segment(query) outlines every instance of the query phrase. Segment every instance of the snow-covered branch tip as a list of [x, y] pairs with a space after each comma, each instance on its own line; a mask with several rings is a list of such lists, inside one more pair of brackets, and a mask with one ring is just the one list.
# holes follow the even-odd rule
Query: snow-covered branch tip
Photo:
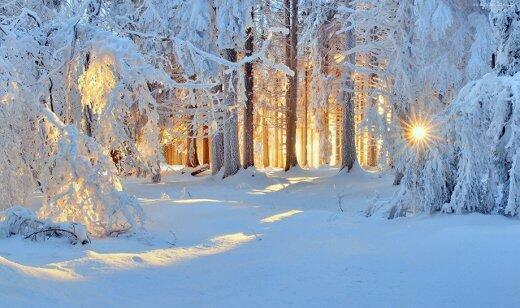
[[91, 242], [84, 224], [80, 224], [67, 222], [55, 223], [49, 220], [42, 220], [37, 218], [34, 212], [20, 206], [14, 206], [0, 213], [0, 237], [3, 238], [19, 235], [26, 239], [30, 239], [34, 241], [43, 241], [52, 238], [68, 238], [71, 244], [80, 244], [85, 245]]

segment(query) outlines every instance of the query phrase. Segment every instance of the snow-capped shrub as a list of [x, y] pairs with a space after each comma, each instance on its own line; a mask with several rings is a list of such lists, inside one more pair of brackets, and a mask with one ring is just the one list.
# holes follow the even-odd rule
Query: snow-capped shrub
[[128, 194], [124, 191], [113, 166], [98, 144], [91, 138], [78, 132], [76, 126], [66, 126], [61, 129], [63, 135], [58, 141], [58, 150], [49, 161], [50, 174], [46, 181], [42, 183], [45, 196], [44, 205], [40, 212], [40, 217], [49, 217], [56, 221], [71, 221], [81, 223], [85, 225], [90, 235], [97, 237], [107, 236], [141, 229], [144, 221], [144, 214], [136, 198]]
[[449, 120], [448, 133], [459, 149], [456, 154], [458, 159], [456, 184], [450, 202], [443, 207], [444, 212], [465, 212], [502, 213], [508, 215], [517, 215], [520, 204], [518, 181], [520, 175], [518, 168], [518, 159], [520, 151], [520, 134], [518, 125], [520, 124], [520, 73], [513, 76], [498, 76], [494, 74], [488, 74], [482, 79], [467, 86], [462, 90], [458, 98], [449, 109]]
[[390, 204], [386, 204], [385, 208], [389, 217], [402, 216], [418, 211], [426, 211], [433, 212], [441, 210], [447, 213], [466, 213], [470, 212], [495, 213], [516, 217], [520, 212], [520, 64], [520, 4], [515, 0], [496, 1], [492, 0], [489, 4], [491, 22], [498, 44], [497, 68], [495, 73], [489, 73], [479, 80], [471, 82], [462, 89], [452, 104], [437, 117], [440, 122], [438, 135], [440, 142], [423, 154], [424, 158], [417, 163], [409, 164], [400, 193]]
[[520, 213], [520, 170], [518, 166], [520, 155], [520, 73], [513, 76], [501, 76], [491, 73], [465, 87], [444, 114], [444, 128], [440, 135], [443, 142], [429, 149], [420, 163], [411, 163], [407, 166], [418, 166], [418, 168], [407, 168], [400, 193], [388, 210], [389, 217], [404, 216], [411, 213], [424, 211], [429, 212], [443, 211], [449, 213], [465, 213], [469, 212], [496, 213], [514, 216]]
[[36, 240], [44, 240], [51, 237], [67, 237], [73, 245], [74, 244], [80, 243], [83, 245], [90, 243], [86, 228], [83, 225], [75, 223], [54, 223], [49, 220], [41, 220], [36, 217], [35, 213], [21, 206], [14, 206], [0, 213], [0, 238], [9, 237], [15, 235], [19, 235], [27, 239]]

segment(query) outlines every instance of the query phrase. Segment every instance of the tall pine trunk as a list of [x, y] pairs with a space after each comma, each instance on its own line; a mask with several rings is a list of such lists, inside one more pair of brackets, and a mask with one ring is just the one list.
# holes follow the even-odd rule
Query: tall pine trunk
[[341, 161], [340, 170], [346, 169], [344, 170], [350, 171], [353, 167], [355, 163], [356, 159], [355, 131], [354, 105], [353, 93], [349, 91], [344, 94], [342, 109], [342, 123], [341, 146]]
[[[350, 171], [354, 166], [356, 159], [355, 127], [354, 93], [353, 95], [354, 83], [352, 77], [352, 69], [355, 64], [355, 54], [352, 53], [347, 55], [344, 76], [342, 115], [342, 129], [341, 152], [341, 161], [340, 170], [345, 170]], [[355, 42], [354, 32], [351, 30], [347, 32], [347, 50], [354, 48]]]
[[288, 46], [286, 46], [286, 64], [294, 73], [294, 75], [289, 77], [289, 84], [286, 96], [286, 150], [285, 171], [287, 171], [298, 164], [296, 153], [296, 122], [297, 118], [296, 113], [298, 92], [297, 94], [297, 82], [298, 78], [297, 67], [297, 42], [298, 38], [297, 34], [298, 28], [298, 0], [285, 0], [286, 10], [286, 24], [290, 30], [287, 40]]
[[266, 119], [268, 115], [266, 108], [264, 108], [262, 116], [262, 145], [263, 155], [262, 153], [263, 161], [263, 167], [265, 168], [270, 166], [269, 147], [269, 128], [267, 124], [267, 119]]
[[[254, 132], [253, 121], [254, 123], [253, 112], [254, 107], [253, 104], [253, 85], [253, 63], [250, 62], [245, 64], [244, 84], [246, 97], [246, 104], [244, 112], [243, 129], [243, 168], [245, 169], [254, 166], [254, 143], [253, 136]], [[245, 44], [246, 56], [251, 56], [253, 53], [253, 35], [252, 28], [248, 28], [247, 33], [247, 39]]]
[[[238, 139], [238, 116], [236, 111], [232, 110], [237, 104], [237, 95], [236, 91], [238, 82], [236, 72], [231, 72], [226, 76], [224, 80], [225, 106], [226, 108], [224, 122], [224, 167], [223, 165], [224, 171], [223, 178], [231, 176], [235, 174], [239, 171], [240, 167], [239, 142]], [[236, 62], [237, 58], [237, 53], [235, 49], [226, 49], [225, 52], [226, 59], [232, 62]]]
[[302, 129], [301, 148], [301, 162], [302, 166], [307, 166], [308, 164], [307, 152], [308, 126], [308, 100], [309, 96], [308, 89], [309, 91], [310, 68], [307, 63], [305, 70], [304, 86], [303, 107]]

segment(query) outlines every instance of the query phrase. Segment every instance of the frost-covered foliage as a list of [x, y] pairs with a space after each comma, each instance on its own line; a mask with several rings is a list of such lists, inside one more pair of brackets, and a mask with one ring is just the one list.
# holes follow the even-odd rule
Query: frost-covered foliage
[[92, 236], [100, 237], [127, 232], [131, 230], [138, 231], [142, 229], [144, 220], [144, 214], [136, 198], [123, 191], [121, 184], [109, 159], [104, 153], [102, 147], [92, 138], [79, 133], [76, 126], [65, 126], [60, 128], [62, 137], [58, 139], [57, 151], [49, 160], [49, 179], [42, 184], [42, 190], [46, 197], [40, 213], [41, 217], [49, 217], [57, 221], [72, 221], [84, 224]]
[[517, 126], [520, 122], [520, 75], [508, 76], [497, 76], [493, 74], [489, 74], [482, 79], [466, 86], [461, 92], [458, 98], [450, 108], [450, 123], [448, 127], [448, 136], [452, 138], [459, 151], [455, 153], [458, 157], [456, 185], [453, 191], [450, 202], [444, 206], [443, 210], [447, 212], [468, 212], [501, 213], [509, 215], [516, 215], [520, 206], [519, 191], [519, 179], [520, 175], [518, 167], [520, 134]]
[[83, 126], [88, 135], [93, 137], [106, 149], [110, 152], [119, 171], [124, 174], [134, 174], [144, 176], [149, 174], [158, 175], [158, 164], [161, 159], [159, 135], [157, 131], [159, 116], [155, 100], [148, 86], [149, 81], [154, 80], [153, 74], [154, 70], [145, 63], [131, 42], [125, 39], [113, 38], [101, 32], [97, 37], [91, 37], [84, 49], [74, 60], [76, 66], [75, 70], [83, 73], [78, 77], [77, 90], [83, 111], [83, 116], [78, 120]]
[[[281, 70], [286, 67], [274, 65], [266, 56], [268, 41], [264, 41], [260, 51], [235, 63], [218, 55], [218, 48], [237, 48], [244, 43], [246, 28], [251, 25], [252, 1], [213, 1], [155, 0], [145, 1], [123, 0], [112, 1], [80, 0], [70, 1], [0, 0], [0, 107], [2, 154], [0, 158], [0, 207], [5, 208], [19, 204], [26, 205], [36, 190], [43, 193], [44, 206], [39, 214], [57, 221], [82, 222], [92, 236], [103, 236], [141, 229], [144, 217], [137, 201], [122, 189], [119, 175], [151, 175], [154, 181], [160, 180], [161, 138], [166, 127], [176, 125], [176, 121], [187, 116], [208, 125], [223, 112], [212, 107], [222, 99], [213, 89], [228, 79], [218, 73], [237, 74], [246, 63], [258, 60]], [[236, 101], [225, 111], [236, 117]], [[236, 87], [229, 91], [236, 93]]]
[[[133, 108], [140, 112], [140, 106], [144, 106], [148, 116], [147, 122], [153, 123], [152, 101], [143, 72], [132, 53], [131, 42], [92, 26], [93, 21], [85, 17], [85, 23], [79, 23], [83, 18], [81, 14], [95, 14], [89, 3], [79, 3], [75, 15], [66, 8], [62, 10], [34, 3], [34, 10], [29, 9], [33, 3], [21, 4], [14, 0], [4, 5], [0, 38], [0, 78], [5, 86], [1, 91], [0, 116], [2, 120], [2, 132], [0, 142], [4, 147], [0, 160], [0, 171], [3, 196], [1, 206], [5, 208], [19, 204], [26, 205], [37, 189], [42, 192], [45, 205], [40, 213], [40, 217], [50, 217], [59, 222], [68, 221], [83, 223], [91, 236], [106, 236], [116, 232], [141, 230], [143, 218], [138, 202], [122, 190], [111, 155], [113, 148], [125, 142], [140, 145], [128, 131], [139, 129], [135, 124], [123, 118]], [[141, 136], [148, 142], [155, 142], [152, 153], [146, 153], [145, 160], [150, 160], [158, 149], [157, 137]], [[109, 64], [96, 62], [98, 56], [117, 58]], [[135, 150], [129, 153], [135, 157], [145, 152]], [[93, 47], [99, 45], [105, 48], [103, 53]], [[142, 87], [149, 93], [139, 92], [138, 87]]]
[[252, 25], [252, 17], [251, 13], [252, 9], [252, 0], [214, 0], [214, 5], [216, 9], [216, 27], [218, 34], [216, 44], [220, 50], [238, 48], [242, 49], [245, 44], [246, 38], [246, 29]]
[[505, 0], [501, 1], [495, 0], [491, 0], [489, 4], [489, 8], [491, 12], [491, 21], [494, 32], [499, 41], [497, 60], [497, 69], [499, 74], [512, 76], [520, 71], [520, 4], [518, 1], [510, 0]]
[[485, 10], [472, 0], [458, 1], [436, 0], [378, 1], [353, 1], [352, 6], [354, 12], [351, 17], [358, 43], [352, 51], [357, 53], [358, 57], [356, 70], [360, 76], [367, 75], [378, 83], [368, 94], [367, 111], [364, 125], [371, 127], [383, 142], [383, 155], [386, 151], [391, 159], [382, 161], [401, 171], [423, 167], [409, 165], [413, 158], [403, 154], [402, 148], [406, 145], [403, 124], [418, 118], [433, 118], [443, 111], [467, 82], [479, 78], [491, 70], [491, 55], [493, 51], [494, 40]]
[[407, 164], [418, 168], [407, 170], [401, 194], [388, 213], [391, 217], [400, 216], [419, 211], [439, 211], [461, 213], [473, 212], [494, 213], [515, 216], [519, 214], [520, 204], [520, 153], [519, 149], [520, 141], [519, 127], [520, 123], [520, 78], [518, 60], [520, 49], [518, 42], [520, 35], [520, 5], [515, 1], [491, 1], [489, 5], [491, 22], [498, 44], [497, 66], [496, 71], [466, 85], [460, 92], [452, 104], [438, 116], [440, 142], [421, 154], [420, 164]]

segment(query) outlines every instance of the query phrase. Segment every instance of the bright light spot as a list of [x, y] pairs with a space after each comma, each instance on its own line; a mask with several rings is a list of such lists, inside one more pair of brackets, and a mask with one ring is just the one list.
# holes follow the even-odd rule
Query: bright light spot
[[419, 141], [425, 139], [427, 136], [427, 128], [423, 126], [419, 125], [418, 125], [414, 127], [413, 126], [411, 133], [413, 139], [417, 141]]
[[413, 146], [418, 147], [423, 147], [427, 146], [432, 143], [433, 139], [435, 139], [434, 130], [434, 126], [428, 120], [416, 118], [408, 123], [404, 123], [406, 141]]
[[265, 218], [260, 221], [263, 223], [271, 223], [282, 220], [302, 212], [303, 211], [297, 210], [293, 210], [286, 212], [275, 215], [268, 217]]

